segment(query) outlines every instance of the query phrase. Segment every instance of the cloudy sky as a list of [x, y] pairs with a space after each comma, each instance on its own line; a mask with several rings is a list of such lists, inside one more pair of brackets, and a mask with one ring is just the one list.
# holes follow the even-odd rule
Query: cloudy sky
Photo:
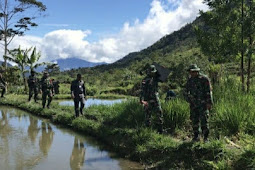
[[[177, 30], [186, 24], [192, 22], [198, 15], [199, 10], [207, 10], [207, 7], [201, 2], [204, 0], [106, 0], [61, 0], [61, 3], [50, 0], [41, 0], [47, 7], [46, 17], [41, 18], [37, 20], [39, 26], [27, 32], [25, 36], [21, 37], [16, 37], [11, 43], [9, 48], [17, 48], [20, 44], [23, 49], [35, 46], [41, 51], [42, 56], [40, 61], [53, 61], [60, 58], [66, 58], [75, 57], [94, 62], [104, 62], [111, 63], [123, 57], [129, 53], [143, 49], [151, 45], [165, 35]], [[0, 57], [3, 53], [3, 49], [0, 49]]]

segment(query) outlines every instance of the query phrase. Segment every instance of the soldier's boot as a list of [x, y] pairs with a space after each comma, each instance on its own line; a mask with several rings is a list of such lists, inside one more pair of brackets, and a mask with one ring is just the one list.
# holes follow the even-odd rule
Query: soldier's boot
[[204, 142], [208, 142], [209, 130], [206, 130], [204, 133]]
[[36, 94], [34, 97], [35, 104], [36, 103], [38, 103]]
[[194, 136], [192, 140], [194, 142], [200, 141], [199, 135], [200, 134], [196, 132], [195, 134], [194, 132]]
[[80, 109], [80, 114], [83, 115], [83, 109]]
[[79, 109], [76, 109], [75, 112], [75, 116], [78, 117], [79, 117]]
[[77, 114], [74, 116], [79, 117], [79, 113], [75, 113]]
[[149, 120], [148, 119], [145, 123], [146, 127], [150, 127], [151, 125], [151, 121]]
[[1, 97], [4, 98], [4, 96], [6, 89], [4, 87], [2, 90]]
[[158, 132], [159, 134], [163, 134], [163, 125], [161, 123], [158, 128]]
[[46, 100], [44, 99], [42, 99], [42, 104], [43, 108], [45, 108], [46, 102]]
[[52, 98], [50, 98], [48, 99], [47, 108], [50, 108], [50, 104], [52, 100]]

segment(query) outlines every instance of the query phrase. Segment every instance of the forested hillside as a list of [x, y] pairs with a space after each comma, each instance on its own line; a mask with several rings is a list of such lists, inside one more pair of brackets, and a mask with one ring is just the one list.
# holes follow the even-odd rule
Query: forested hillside
[[75, 78], [77, 73], [81, 73], [84, 75], [86, 82], [90, 87], [95, 89], [98, 93], [116, 93], [136, 95], [139, 87], [139, 84], [143, 76], [139, 74], [146, 64], [150, 64], [156, 62], [171, 70], [169, 77], [168, 82], [161, 84], [161, 90], [166, 91], [169, 85], [176, 87], [182, 87], [187, 76], [186, 69], [191, 63], [196, 63], [204, 71], [206, 71], [209, 65], [207, 57], [202, 55], [198, 46], [193, 26], [199, 22], [199, 18], [192, 23], [188, 24], [179, 30], [163, 37], [161, 39], [151, 46], [138, 52], [134, 52], [111, 64], [98, 66], [91, 68], [86, 68], [74, 69], [64, 72], [57, 76], [60, 81], [64, 82], [68, 82]]

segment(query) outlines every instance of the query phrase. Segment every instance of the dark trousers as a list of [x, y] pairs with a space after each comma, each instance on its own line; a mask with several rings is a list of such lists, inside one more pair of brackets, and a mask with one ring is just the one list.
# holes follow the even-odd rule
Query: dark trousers
[[[85, 101], [84, 97], [75, 97], [74, 100], [75, 112], [75, 116], [78, 117], [79, 115], [80, 112], [82, 116], [83, 114], [83, 112], [82, 111], [85, 105]], [[80, 103], [80, 108], [79, 106]]]
[[1, 97], [4, 97], [5, 91], [6, 93], [6, 88], [5, 87], [1, 87], [2, 91], [1, 93]]
[[49, 107], [52, 100], [52, 92], [47, 90], [48, 91], [43, 91], [42, 94], [42, 104], [44, 109], [46, 103], [47, 97], [48, 95], [48, 100], [47, 107]]
[[34, 94], [34, 101], [36, 102], [37, 101], [38, 91], [36, 87], [29, 87], [29, 98], [28, 100], [29, 102]]

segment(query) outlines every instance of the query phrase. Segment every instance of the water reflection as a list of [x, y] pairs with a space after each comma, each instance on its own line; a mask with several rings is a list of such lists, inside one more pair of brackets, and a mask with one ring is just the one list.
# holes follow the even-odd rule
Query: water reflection
[[49, 123], [41, 122], [41, 134], [42, 134], [40, 138], [39, 143], [40, 149], [41, 151], [44, 155], [45, 156], [47, 155], [50, 148], [52, 144], [53, 140], [53, 134], [54, 134], [51, 127]]
[[32, 143], [33, 144], [35, 144], [35, 141], [40, 129], [39, 129], [38, 125], [38, 121], [37, 118], [30, 116], [29, 118], [30, 124], [27, 131], [29, 136]]
[[[116, 103], [120, 103], [124, 101], [124, 99], [115, 99], [113, 100], [99, 99], [90, 98], [86, 100], [85, 104], [85, 108], [90, 107], [92, 105], [112, 105]], [[74, 104], [73, 100], [69, 100], [65, 101], [61, 101], [60, 100], [59, 105], [66, 106], [74, 106]]]
[[90, 169], [131, 169], [130, 167], [142, 168], [139, 164], [125, 160], [112, 158], [108, 152], [101, 150], [97, 142], [74, 132], [68, 129], [57, 127], [51, 124], [46, 120], [42, 120], [27, 113], [22, 111], [0, 106], [0, 169], [6, 170], [13, 169], [73, 169], [71, 170]]
[[80, 170], [81, 167], [83, 167], [85, 156], [85, 152], [86, 148], [84, 146], [83, 140], [78, 138], [79, 137], [75, 136], [74, 141], [74, 143], [72, 153], [70, 159], [70, 168], [73, 170]]

